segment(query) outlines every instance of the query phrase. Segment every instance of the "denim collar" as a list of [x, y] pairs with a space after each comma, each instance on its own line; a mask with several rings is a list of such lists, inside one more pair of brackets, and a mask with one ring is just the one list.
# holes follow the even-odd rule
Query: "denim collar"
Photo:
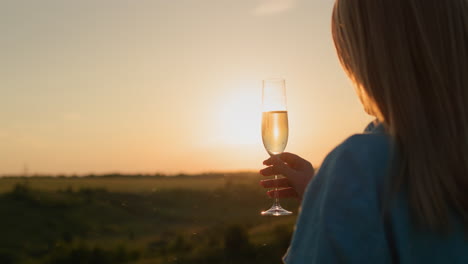
[[376, 119], [374, 121], [370, 122], [364, 130], [364, 133], [381, 134], [387, 133], [386, 132], [384, 124]]

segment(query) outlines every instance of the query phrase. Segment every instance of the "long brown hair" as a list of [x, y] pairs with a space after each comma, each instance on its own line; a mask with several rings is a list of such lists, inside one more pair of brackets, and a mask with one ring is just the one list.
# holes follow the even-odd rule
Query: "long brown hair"
[[397, 190], [406, 189], [413, 219], [418, 225], [437, 231], [450, 230], [451, 215], [454, 211], [461, 218], [465, 227], [468, 227], [468, 0], [336, 0], [332, 20], [332, 33], [338, 55], [343, 67], [356, 86], [368, 105], [382, 121], [397, 143], [400, 171], [393, 176], [392, 181]]

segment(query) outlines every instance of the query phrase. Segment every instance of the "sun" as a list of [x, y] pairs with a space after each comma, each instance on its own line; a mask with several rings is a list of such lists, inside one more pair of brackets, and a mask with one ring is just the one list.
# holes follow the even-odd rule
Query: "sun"
[[217, 116], [220, 135], [220, 138], [225, 145], [254, 145], [261, 144], [261, 90], [260, 93], [254, 89], [240, 89], [238, 90], [226, 95], [219, 107], [218, 116]]

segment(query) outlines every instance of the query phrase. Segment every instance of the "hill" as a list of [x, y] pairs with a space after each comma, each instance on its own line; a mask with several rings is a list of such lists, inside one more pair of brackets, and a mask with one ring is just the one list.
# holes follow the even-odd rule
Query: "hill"
[[[5, 212], [0, 220], [0, 249], [0, 263], [208, 263], [281, 263], [280, 259], [288, 245], [297, 213], [290, 217], [262, 217], [258, 213], [272, 204], [258, 184], [260, 177], [254, 174], [232, 175], [213, 175], [168, 177], [160, 176], [141, 176], [73, 177], [5, 178], [1, 179], [0, 211]], [[296, 201], [282, 201], [287, 209], [296, 209], [298, 205]]]

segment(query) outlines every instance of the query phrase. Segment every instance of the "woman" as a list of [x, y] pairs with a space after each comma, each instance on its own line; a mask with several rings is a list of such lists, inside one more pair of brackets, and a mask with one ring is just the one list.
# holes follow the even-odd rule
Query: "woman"
[[365, 109], [378, 119], [361, 134], [353, 135], [337, 147], [328, 155], [315, 175], [311, 164], [294, 154], [286, 153], [266, 159], [262, 175], [269, 176], [279, 172], [288, 179], [261, 181], [264, 187], [277, 185], [285, 188], [278, 190], [280, 197], [299, 197], [303, 201], [292, 242], [284, 261], [289, 264], [311, 263], [468, 263], [468, 0], [337, 0], [333, 11], [332, 24], [333, 37], [338, 55], [343, 67], [354, 84]]

